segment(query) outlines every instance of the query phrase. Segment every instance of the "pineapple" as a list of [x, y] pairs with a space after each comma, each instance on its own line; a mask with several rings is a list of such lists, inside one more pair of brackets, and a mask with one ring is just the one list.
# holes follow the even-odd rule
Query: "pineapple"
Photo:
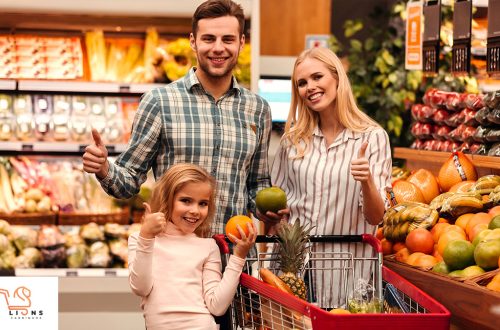
[[279, 264], [282, 274], [278, 277], [289, 286], [295, 296], [305, 300], [307, 296], [305, 284], [299, 273], [304, 264], [307, 251], [308, 236], [313, 227], [308, 228], [309, 225], [301, 226], [299, 220], [297, 220], [292, 224], [283, 221], [278, 230], [278, 235], [280, 239], [279, 260]]

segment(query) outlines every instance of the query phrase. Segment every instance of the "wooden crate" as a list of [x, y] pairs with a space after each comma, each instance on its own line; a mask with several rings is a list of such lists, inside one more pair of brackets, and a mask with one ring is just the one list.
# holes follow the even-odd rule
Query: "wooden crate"
[[49, 212], [47, 213], [9, 213], [11, 214], [0, 213], [0, 219], [6, 220], [8, 222], [12, 225], [29, 225], [56, 224], [57, 218], [57, 214], [53, 212]]
[[384, 265], [391, 269], [434, 298], [448, 309], [452, 313], [451, 321], [455, 329], [473, 329], [477, 330], [488, 329], [496, 329], [498, 322], [498, 316], [494, 310], [494, 306], [497, 306], [500, 300], [500, 294], [484, 288], [480, 288], [466, 280], [462, 281], [456, 280], [433, 272], [420, 270], [414, 267], [410, 267], [399, 262], [384, 259]]

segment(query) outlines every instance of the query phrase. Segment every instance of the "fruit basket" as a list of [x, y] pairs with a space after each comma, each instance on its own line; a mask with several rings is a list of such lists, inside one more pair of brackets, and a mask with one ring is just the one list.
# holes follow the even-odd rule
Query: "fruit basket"
[[127, 208], [123, 208], [120, 212], [104, 213], [91, 213], [69, 212], [60, 212], [58, 216], [58, 225], [81, 225], [93, 222], [99, 225], [103, 225], [107, 223], [117, 223], [123, 225], [129, 224], [130, 220], [130, 210]]
[[8, 222], [12, 225], [31, 225], [52, 224], [56, 224], [57, 218], [57, 213], [51, 212], [45, 213], [12, 213], [8, 214], [4, 213], [0, 213], [0, 219], [6, 220]]
[[[486, 273], [467, 280], [467, 283], [470, 283], [476, 287], [477, 287], [488, 290], [488, 292], [493, 293], [491, 294], [496, 294], [500, 297], [500, 282], [497, 278], [500, 278], [500, 269], [496, 269], [498, 270], [491, 271]], [[498, 288], [495, 290], [491, 290], [485, 287], [489, 284], [490, 284], [495, 277], [496, 277], [499, 284], [494, 287]]]
[[[339, 315], [325, 310], [310, 302], [319, 293], [309, 287], [308, 302], [261, 281], [245, 272], [252, 273], [252, 269], [259, 268], [263, 265], [271, 265], [276, 256], [266, 256], [259, 253], [258, 258], [247, 258], [247, 263], [242, 274], [235, 298], [222, 326], [231, 329], [356, 329], [366, 328], [375, 329], [401, 328], [410, 329], [449, 329], [450, 313], [446, 308], [394, 272], [382, 266], [381, 244], [372, 235], [354, 235], [350, 236], [313, 236], [308, 239], [314, 244], [330, 243], [369, 244], [378, 252], [374, 258], [355, 258], [352, 254], [345, 259], [340, 255], [349, 253], [348, 251], [338, 252], [325, 256], [324, 252], [309, 254], [305, 269], [328, 273], [339, 269], [345, 275], [334, 279], [337, 283], [333, 283], [331, 287], [347, 289], [346, 298], [349, 294], [352, 280], [361, 274], [371, 264], [371, 282], [374, 286], [373, 297], [377, 297], [379, 304], [373, 309], [364, 310], [364, 313]], [[388, 291], [395, 292], [402, 310], [395, 312], [385, 305], [389, 300]], [[229, 256], [229, 248], [223, 235], [216, 235], [215, 237], [225, 261]], [[257, 236], [257, 243], [276, 243], [276, 237]], [[339, 262], [343, 265], [340, 269], [319, 266], [313, 267], [330, 260], [334, 266]], [[308, 276], [322, 276], [312, 272]], [[383, 305], [385, 312], [381, 312]]]

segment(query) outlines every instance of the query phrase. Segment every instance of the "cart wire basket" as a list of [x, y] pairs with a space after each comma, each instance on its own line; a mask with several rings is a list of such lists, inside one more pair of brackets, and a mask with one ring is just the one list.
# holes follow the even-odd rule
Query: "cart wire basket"
[[[302, 270], [308, 289], [307, 302], [261, 281], [258, 277], [258, 268], [265, 267], [279, 275], [276, 250], [273, 246], [278, 244], [279, 237], [258, 235], [256, 243], [267, 243], [268, 251], [259, 253], [253, 258], [247, 258], [246, 262], [235, 297], [225, 316], [218, 320], [222, 329], [296, 330], [315, 329], [403, 329], [408, 330], [425, 328], [449, 330], [450, 312], [434, 299], [396, 273], [382, 265], [383, 259], [380, 242], [372, 235], [353, 235], [310, 236], [306, 261]], [[363, 278], [370, 290], [360, 291], [373, 303], [361, 313], [343, 314], [336, 314], [329, 312], [330, 308], [352, 309], [352, 302], [359, 292], [359, 283], [363, 283]], [[230, 252], [227, 238], [223, 234], [214, 236], [221, 251], [223, 266], [227, 263]], [[374, 257], [358, 257], [353, 253], [349, 252], [353, 244], [372, 248]], [[335, 293], [336, 299], [331, 307], [321, 308], [325, 300], [321, 293], [329, 290]], [[332, 249], [336, 252], [324, 252], [329, 249], [318, 248], [323, 244], [330, 244], [347, 250]], [[317, 277], [322, 277], [323, 287], [318, 286]]]

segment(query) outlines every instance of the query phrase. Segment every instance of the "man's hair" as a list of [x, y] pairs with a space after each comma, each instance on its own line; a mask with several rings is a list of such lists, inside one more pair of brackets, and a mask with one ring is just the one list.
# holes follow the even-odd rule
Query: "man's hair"
[[234, 16], [238, 20], [239, 26], [239, 30], [240, 36], [243, 35], [245, 26], [245, 20], [244, 13], [242, 7], [238, 4], [230, 0], [209, 0], [204, 2], [198, 7], [193, 15], [192, 22], [192, 32], [195, 37], [198, 30], [198, 22], [202, 19], [213, 18], [217, 18], [227, 16]]
[[197, 165], [185, 163], [181, 163], [171, 166], [154, 185], [150, 202], [152, 212], [163, 212], [168, 222], [171, 218], [175, 194], [189, 183], [206, 183], [211, 186], [212, 191], [208, 205], [208, 212], [207, 217], [201, 225], [196, 229], [195, 234], [200, 237], [209, 237], [211, 225], [215, 215], [215, 209], [216, 181], [206, 170]]

